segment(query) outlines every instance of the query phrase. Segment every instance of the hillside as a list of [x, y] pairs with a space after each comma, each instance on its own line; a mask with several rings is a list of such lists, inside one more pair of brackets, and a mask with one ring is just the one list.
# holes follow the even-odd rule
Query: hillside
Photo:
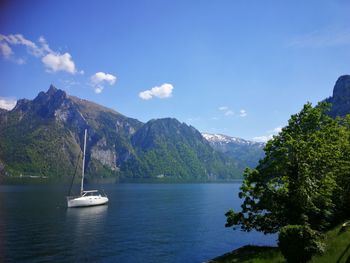
[[247, 167], [254, 168], [258, 163], [260, 159], [264, 157], [264, 153], [263, 149], [265, 145], [264, 143], [257, 142], [245, 140], [244, 139], [220, 134], [216, 134], [202, 133], [203, 137], [207, 140], [214, 149], [225, 154], [226, 155], [231, 157], [237, 160], [238, 167], [243, 170]]
[[235, 162], [229, 158], [212, 149], [208, 143], [194, 127], [181, 123], [175, 119], [165, 118], [166, 119], [151, 120], [141, 127], [131, 138], [132, 145], [136, 152], [137, 158], [132, 158], [121, 167], [129, 167], [124, 170], [131, 171], [134, 175], [141, 176], [145, 174], [152, 177], [157, 176], [174, 176], [187, 179], [207, 179], [212, 180], [233, 178], [240, 174]]
[[117, 155], [115, 148], [115, 138], [119, 137], [121, 141], [126, 140], [143, 124], [135, 119], [128, 118], [118, 113], [88, 101], [69, 96], [63, 91], [51, 86], [47, 92], [40, 92], [34, 100], [19, 100], [13, 110], [0, 115], [0, 158], [5, 165], [7, 171], [13, 174], [20, 173], [60, 177], [72, 174], [81, 151], [82, 135], [85, 128], [89, 129], [89, 135], [87, 145], [87, 174], [109, 175], [119, 170], [116, 163]]
[[208, 180], [238, 178], [240, 174], [237, 162], [212, 149], [208, 143], [195, 128], [179, 122], [175, 119], [166, 119], [152, 120], [146, 123], [125, 116], [115, 111], [86, 100], [68, 95], [63, 91], [51, 86], [47, 92], [40, 92], [34, 100], [20, 99], [13, 111], [0, 111], [0, 174], [5, 175], [38, 175], [59, 178], [69, 177], [74, 173], [75, 165], [79, 163], [84, 129], [88, 129], [86, 172], [89, 177], [102, 177], [115, 176], [133, 178], [143, 178], [166, 177], [181, 179], [193, 179]]

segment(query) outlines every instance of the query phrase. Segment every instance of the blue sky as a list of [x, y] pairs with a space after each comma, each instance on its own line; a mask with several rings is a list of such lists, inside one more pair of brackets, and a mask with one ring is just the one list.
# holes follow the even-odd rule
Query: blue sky
[[306, 101], [315, 103], [331, 95], [335, 81], [341, 75], [350, 74], [350, 2], [345, 0], [289, 1], [222, 1], [174, 1], [88, 1], [1, 1], [0, 9], [0, 101], [2, 105], [21, 98], [34, 98], [40, 91], [48, 89], [51, 83], [70, 94], [93, 101], [111, 108], [125, 115], [145, 122], [153, 118], [173, 117], [192, 125], [203, 132], [218, 133], [250, 139], [265, 139], [286, 124], [291, 114], [298, 112]]

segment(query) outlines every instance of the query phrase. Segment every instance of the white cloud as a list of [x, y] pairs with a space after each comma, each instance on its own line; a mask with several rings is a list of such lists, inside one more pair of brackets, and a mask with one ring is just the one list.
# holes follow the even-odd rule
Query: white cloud
[[280, 127], [277, 127], [270, 131], [271, 132], [275, 134], [277, 134], [281, 132], [282, 131], [282, 127], [278, 126]]
[[0, 97], [0, 107], [1, 109], [12, 110], [16, 105], [17, 101], [15, 99], [9, 98]]
[[96, 94], [100, 94], [103, 90], [103, 88], [104, 87], [99, 86], [95, 87], [95, 90], [94, 90]]
[[234, 114], [235, 113], [231, 110], [226, 110], [228, 111], [225, 111], [224, 115], [227, 116], [233, 116]]
[[[218, 110], [223, 112], [223, 115], [227, 117], [234, 116], [235, 114], [235, 112], [233, 110], [226, 106], [222, 106], [218, 108]], [[246, 117], [247, 115], [247, 114], [246, 110], [242, 109], [239, 111], [239, 115], [236, 116], [242, 117]]]
[[268, 131], [269, 134], [268, 135], [258, 136], [253, 138], [252, 140], [258, 142], [266, 142], [273, 138], [274, 135], [276, 135], [282, 131], [282, 127], [280, 126], [277, 127], [273, 129]]
[[232, 116], [234, 115], [234, 111], [230, 110], [229, 107], [225, 106], [222, 106], [217, 109], [220, 111], [222, 111], [225, 116]]
[[117, 79], [117, 77], [111, 74], [102, 72], [98, 72], [91, 76], [91, 83], [94, 88], [96, 94], [100, 94], [103, 91], [105, 84], [114, 85]]
[[242, 117], [246, 117], [247, 115], [247, 114], [246, 110], [242, 109], [241, 108], [239, 116]]
[[26, 39], [23, 35], [19, 34], [15, 34], [5, 35], [0, 34], [0, 51], [3, 57], [12, 61], [18, 64], [24, 64], [25, 60], [22, 58], [15, 58], [13, 50], [11, 46], [19, 45], [26, 47], [27, 53], [35, 57], [40, 58], [43, 63], [47, 69], [48, 72], [64, 71], [68, 73], [73, 74], [78, 73], [71, 55], [67, 52], [63, 54], [53, 51], [49, 46], [46, 40], [43, 36], [40, 36], [37, 44], [30, 40]]
[[[16, 34], [4, 35], [0, 34], [0, 42], [2, 43], [6, 43], [10, 45], [20, 45], [25, 46], [30, 54], [37, 57], [40, 57], [44, 55], [44, 50], [40, 47], [39, 47], [33, 42], [27, 39], [22, 35], [20, 34]], [[40, 38], [39, 41], [40, 43]]]
[[159, 86], [154, 87], [149, 90], [146, 90], [139, 93], [139, 97], [144, 100], [148, 100], [153, 98], [154, 97], [162, 99], [171, 97], [172, 96], [172, 92], [174, 88], [172, 84], [165, 83], [160, 86], [158, 87]]
[[0, 42], [0, 50], [2, 55], [7, 59], [8, 59], [12, 56], [13, 52], [10, 46], [5, 42]]
[[11, 47], [5, 42], [0, 40], [0, 54], [6, 59], [14, 62], [20, 65], [25, 64], [25, 60], [22, 58], [14, 58], [13, 55], [14, 53]]
[[44, 52], [51, 53], [55, 53], [55, 52], [51, 50], [46, 40], [43, 36], [40, 36], [38, 42], [39, 40], [39, 42], [41, 45], [41, 50], [44, 54]]
[[8, 43], [16, 45], [23, 45], [29, 48], [36, 49], [37, 47], [35, 43], [25, 38], [24, 37], [22, 34], [11, 34], [7, 36], [2, 35], [2, 36]]
[[225, 111], [229, 109], [227, 106], [222, 106], [218, 108], [220, 111]]
[[258, 136], [253, 138], [252, 140], [258, 142], [266, 142], [273, 138], [273, 135], [269, 135], [265, 136]]
[[61, 55], [57, 53], [50, 53], [42, 57], [42, 61], [49, 72], [65, 71], [69, 73], [74, 74], [76, 73], [76, 70], [74, 62], [72, 59], [71, 55], [68, 53]]
[[148, 100], [152, 98], [152, 92], [149, 90], [147, 90], [139, 93], [139, 97], [144, 100]]
[[92, 83], [97, 85], [102, 83], [105, 82], [110, 83], [108, 84], [113, 85], [116, 81], [116, 76], [114, 76], [114, 75], [102, 72], [98, 72], [91, 76], [91, 81]]

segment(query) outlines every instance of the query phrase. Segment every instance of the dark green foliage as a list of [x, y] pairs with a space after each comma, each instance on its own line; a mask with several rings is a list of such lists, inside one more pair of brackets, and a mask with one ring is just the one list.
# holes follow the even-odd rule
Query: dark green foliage
[[62, 176], [71, 176], [74, 170], [78, 155], [80, 150], [79, 146], [69, 132], [61, 126], [51, 121], [41, 121], [36, 124], [34, 119], [31, 123], [34, 124], [32, 129], [29, 123], [32, 118], [23, 120], [21, 124], [10, 125], [2, 127], [0, 134], [0, 150], [1, 158], [9, 167], [9, 171], [14, 174], [49, 176], [61, 177]]
[[121, 166], [122, 172], [130, 171], [133, 176], [138, 178], [143, 177], [147, 178], [160, 176], [187, 179], [210, 180], [236, 178], [240, 176], [239, 172], [232, 160], [213, 150], [207, 142], [196, 129], [174, 119], [165, 119], [153, 120], [147, 123], [132, 136], [132, 143], [135, 150], [135, 155]]
[[333, 194], [334, 203], [336, 204], [335, 215], [335, 223], [345, 220], [350, 218], [350, 173], [350, 114], [339, 120], [346, 131], [342, 139], [343, 141], [341, 149], [340, 164], [338, 168], [338, 176], [336, 176], [336, 184], [337, 186]]
[[332, 197], [337, 186], [336, 181], [340, 168], [344, 162], [342, 148], [346, 131], [337, 121], [332, 119], [325, 114], [328, 106], [324, 103], [314, 108], [310, 104], [306, 104], [301, 112], [292, 116], [287, 127], [283, 128], [282, 132], [267, 144], [265, 148], [265, 158], [261, 160], [256, 169], [246, 169], [245, 178], [241, 188], [240, 197], [244, 199], [241, 213], [228, 212], [228, 226], [240, 224], [245, 231], [255, 228], [266, 233], [276, 232], [285, 225], [309, 224], [311, 228], [321, 230], [330, 225], [335, 207]]
[[287, 260], [287, 262], [294, 263], [298, 263], [307, 262], [315, 254], [324, 252], [324, 244], [322, 240], [321, 235], [307, 226], [301, 225], [288, 225], [281, 228], [279, 235], [278, 242], [279, 247], [283, 255]]
[[[330, 105], [321, 102], [317, 107], [313, 107], [308, 102], [298, 114], [293, 115], [281, 133], [268, 142], [265, 148], [265, 158], [261, 160], [256, 169], [246, 169], [239, 197], [243, 199], [243, 203], [239, 212], [231, 210], [226, 213], [227, 221], [226, 226], [233, 226], [240, 225], [243, 230], [248, 231], [254, 229], [267, 233], [275, 233], [283, 229], [289, 233], [298, 233], [303, 235], [312, 231], [324, 232], [338, 222], [350, 217], [349, 201], [350, 179], [350, 117], [333, 119], [326, 114]], [[313, 244], [307, 248], [310, 253], [317, 251]], [[298, 227], [283, 228], [288, 225], [302, 225]], [[285, 238], [285, 231], [281, 236]]]

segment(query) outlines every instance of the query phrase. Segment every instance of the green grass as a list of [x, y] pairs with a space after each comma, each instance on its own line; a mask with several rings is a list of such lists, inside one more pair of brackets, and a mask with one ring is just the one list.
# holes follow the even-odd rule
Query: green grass
[[330, 263], [334, 262], [339, 263], [343, 263], [350, 262], [350, 225], [344, 230], [341, 225], [326, 233], [326, 249], [324, 254], [315, 256], [313, 258], [310, 262], [313, 263]]
[[[326, 233], [325, 240], [326, 245], [324, 254], [314, 256], [310, 262], [311, 263], [350, 263], [350, 224], [346, 229], [342, 229], [342, 225], [340, 225]], [[285, 262], [285, 259], [277, 247], [244, 246], [238, 249], [209, 261], [209, 262], [214, 263], [242, 262], [243, 263], [270, 263]]]

